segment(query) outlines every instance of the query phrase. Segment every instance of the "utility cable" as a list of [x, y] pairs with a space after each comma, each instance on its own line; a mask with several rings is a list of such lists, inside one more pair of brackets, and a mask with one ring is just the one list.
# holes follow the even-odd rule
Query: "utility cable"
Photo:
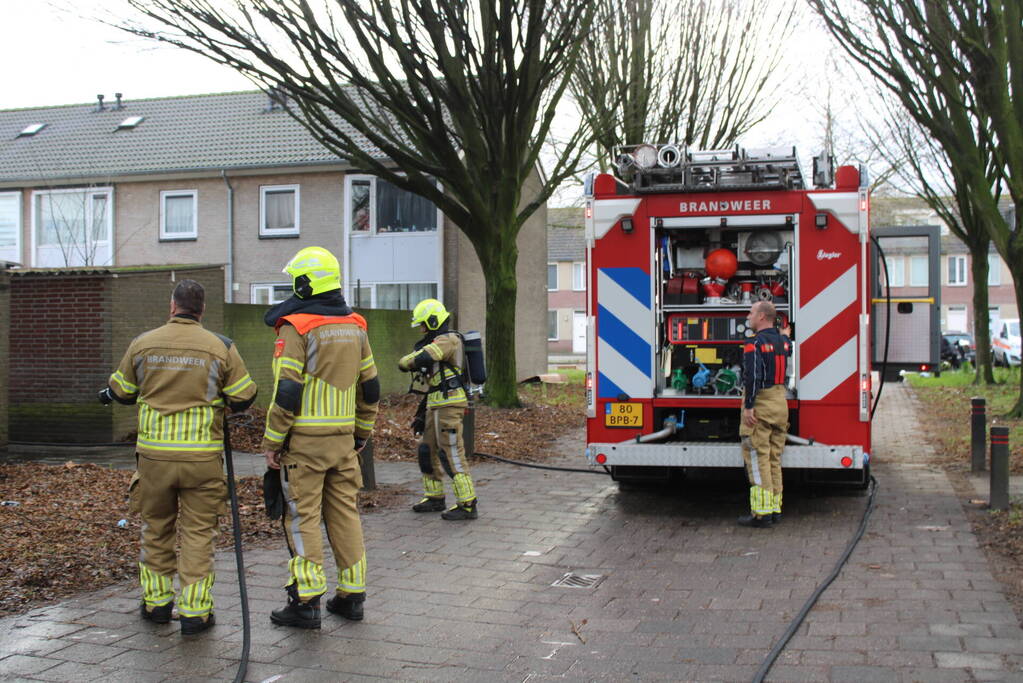
[[875, 505], [875, 498], [878, 486], [875, 477], [870, 477], [871, 488], [865, 509], [858, 528], [830, 574], [815, 590], [792, 621], [782, 636], [769, 653], [752, 679], [753, 683], [762, 683], [776, 660], [802, 624], [806, 617], [822, 594], [838, 576], [865, 532], [871, 514]]
[[230, 497], [235, 556], [238, 577], [239, 593], [242, 614], [243, 634], [242, 651], [234, 683], [240, 683], [244, 681], [249, 657], [251, 636], [250, 619], [244, 562], [243, 557], [241, 528], [238, 499], [236, 489], [228, 419], [223, 420], [224, 435], [223, 440], [229, 493]]
[[513, 460], [490, 454], [479, 452], [474, 452], [474, 455], [522, 467], [556, 471], [586, 473], [610, 476], [610, 471], [604, 466], [604, 471], [600, 471], [591, 469], [561, 467], [546, 465], [542, 465]]

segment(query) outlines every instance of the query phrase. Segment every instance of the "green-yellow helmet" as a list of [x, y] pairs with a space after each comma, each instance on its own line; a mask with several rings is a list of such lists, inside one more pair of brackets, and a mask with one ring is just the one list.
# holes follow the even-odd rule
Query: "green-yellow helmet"
[[449, 318], [450, 314], [441, 302], [435, 299], [426, 299], [421, 301], [415, 306], [412, 316], [411, 327], [416, 327], [421, 324], [425, 324], [429, 330], [436, 330]]
[[341, 288], [340, 271], [340, 266], [337, 258], [326, 249], [314, 246], [301, 249], [287, 264], [282, 271], [292, 277], [293, 288], [297, 296], [304, 298]]

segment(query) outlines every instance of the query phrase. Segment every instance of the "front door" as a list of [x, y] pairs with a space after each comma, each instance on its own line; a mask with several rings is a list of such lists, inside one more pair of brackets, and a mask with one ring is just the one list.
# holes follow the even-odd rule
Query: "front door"
[[576, 311], [573, 315], [573, 337], [572, 352], [576, 354], [582, 354], [586, 353], [587, 347], [586, 320], [585, 312]]

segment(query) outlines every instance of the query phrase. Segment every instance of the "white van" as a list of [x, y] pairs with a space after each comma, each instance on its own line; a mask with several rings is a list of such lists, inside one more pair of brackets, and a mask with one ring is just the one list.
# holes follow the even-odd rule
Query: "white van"
[[1001, 321], [997, 332], [992, 339], [992, 357], [994, 365], [1021, 365], [1021, 348], [1020, 319], [1006, 319]]

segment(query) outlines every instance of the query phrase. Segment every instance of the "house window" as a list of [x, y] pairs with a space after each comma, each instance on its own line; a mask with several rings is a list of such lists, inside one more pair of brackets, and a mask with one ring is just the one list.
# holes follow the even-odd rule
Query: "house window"
[[281, 185], [277, 186], [260, 186], [260, 224], [259, 233], [260, 237], [281, 237], [298, 236], [300, 229], [300, 196], [299, 185]]
[[967, 283], [966, 266], [966, 257], [963, 255], [952, 255], [947, 258], [948, 276], [948, 285], [953, 286], [965, 286]]
[[193, 240], [197, 238], [197, 190], [192, 190], [161, 191], [160, 240]]
[[353, 234], [437, 232], [439, 220], [437, 207], [429, 200], [397, 187], [385, 180], [371, 176], [349, 176], [350, 190], [350, 229]]
[[370, 201], [371, 191], [371, 180], [352, 180], [351, 185], [351, 231], [365, 233], [371, 229]]
[[548, 310], [548, 341], [555, 341], [559, 339], [558, 328], [558, 319], [557, 310]]
[[293, 288], [291, 284], [285, 283], [269, 283], [265, 284], [253, 284], [251, 287], [251, 303], [255, 304], [270, 305], [279, 303], [289, 298], [293, 292]]
[[573, 291], [585, 291], [585, 270], [584, 268], [585, 264], [581, 262], [575, 262], [572, 264], [573, 272], [573, 286], [572, 284]]
[[929, 285], [928, 262], [928, 257], [925, 255], [915, 255], [910, 257], [910, 286], [917, 287], [925, 287]]
[[997, 286], [1001, 284], [1001, 269], [1002, 261], [999, 255], [988, 253], [988, 260], [989, 269], [988, 278], [988, 286]]
[[437, 297], [437, 283], [385, 283], [375, 285], [375, 291], [373, 297], [373, 308], [411, 310], [420, 300]]
[[35, 253], [34, 266], [58, 266], [105, 265], [111, 263], [112, 201], [110, 187], [82, 190], [59, 190], [39, 191], [33, 192], [33, 233]]
[[557, 263], [548, 263], [547, 270], [548, 278], [547, 291], [556, 291], [558, 288], [558, 280]]
[[[903, 287], [905, 282], [904, 277], [904, 259], [900, 256], [892, 256], [890, 257], [885, 257], [887, 268], [890, 287]], [[884, 272], [878, 273], [883, 285], [884, 282]]]
[[21, 221], [21, 195], [18, 191], [9, 193], [0, 193], [0, 260], [5, 260], [17, 262], [21, 262], [20, 249]]

